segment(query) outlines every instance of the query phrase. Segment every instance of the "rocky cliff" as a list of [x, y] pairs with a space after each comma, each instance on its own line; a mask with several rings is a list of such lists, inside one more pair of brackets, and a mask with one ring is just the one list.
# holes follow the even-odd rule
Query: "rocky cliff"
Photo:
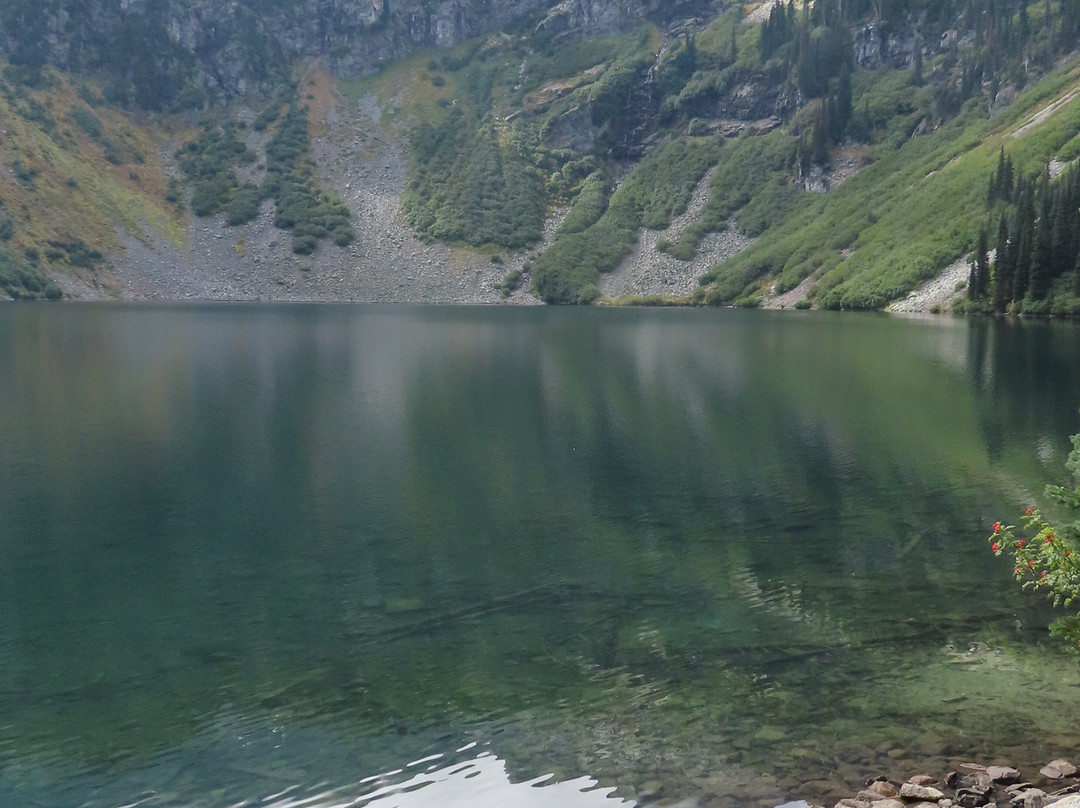
[[207, 91], [238, 95], [270, 91], [288, 75], [288, 66], [300, 60], [320, 60], [336, 76], [359, 76], [421, 47], [451, 47], [487, 31], [518, 24], [526, 32], [538, 31], [560, 36], [610, 35], [647, 18], [659, 21], [714, 5], [710, 0], [394, 0], [72, 0], [6, 0], [0, 11], [0, 47], [14, 63], [33, 67], [48, 64], [66, 71], [108, 74], [114, 101], [152, 108], [189, 105]]

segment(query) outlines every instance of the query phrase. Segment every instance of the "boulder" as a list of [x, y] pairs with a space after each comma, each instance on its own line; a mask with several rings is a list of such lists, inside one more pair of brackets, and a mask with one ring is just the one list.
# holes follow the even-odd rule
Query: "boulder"
[[985, 805], [990, 801], [987, 792], [967, 789], [962, 789], [957, 792], [955, 799], [955, 803], [963, 808], [978, 808]]
[[1015, 793], [1011, 800], [1011, 805], [1017, 808], [1044, 808], [1048, 800], [1048, 795], [1040, 789], [1030, 787]]
[[846, 798], [840, 800], [835, 804], [835, 808], [870, 808], [874, 804], [871, 800]]
[[877, 795], [874, 799], [891, 798], [898, 796], [898, 789], [891, 783], [886, 780], [876, 780], [866, 786], [866, 791]]
[[936, 803], [944, 797], [944, 793], [937, 789], [927, 786], [918, 785], [911, 783], [903, 783], [899, 793], [901, 798], [912, 801], [924, 801]]
[[993, 788], [993, 781], [987, 773], [983, 772], [974, 772], [958, 778], [953, 785], [959, 789], [981, 794], [986, 794]]
[[1010, 783], [1017, 782], [1020, 778], [1020, 774], [1018, 770], [1010, 767], [1000, 766], [991, 766], [986, 768], [986, 773], [992, 781], [1002, 783]]
[[1073, 776], [1077, 773], [1077, 767], [1064, 759], [1056, 759], [1040, 769], [1040, 773], [1046, 777], [1055, 780]]

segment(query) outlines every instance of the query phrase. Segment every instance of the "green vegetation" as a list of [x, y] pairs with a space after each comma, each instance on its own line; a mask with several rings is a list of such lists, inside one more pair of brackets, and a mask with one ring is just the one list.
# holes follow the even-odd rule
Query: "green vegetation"
[[267, 176], [263, 188], [267, 196], [273, 198], [276, 206], [275, 225], [292, 231], [292, 251], [298, 254], [311, 254], [316, 248], [319, 240], [328, 237], [339, 247], [348, 246], [356, 237], [349, 221], [350, 212], [333, 190], [321, 191], [317, 188], [309, 155], [308, 121], [306, 112], [302, 107], [293, 106], [284, 117], [267, 147]]
[[[620, 40], [590, 40], [573, 44], [540, 38], [523, 45], [515, 38], [478, 40], [428, 64], [457, 92], [416, 134], [406, 211], [413, 226], [430, 239], [521, 249], [536, 239], [541, 216], [551, 203], [572, 203], [552, 246], [534, 261], [533, 290], [547, 302], [578, 303], [596, 300], [598, 274], [611, 269], [631, 250], [641, 227], [663, 227], [686, 202], [677, 187], [687, 178], [696, 182], [714, 165], [709, 203], [676, 243], [662, 241], [661, 249], [682, 260], [692, 259], [702, 238], [735, 222], [744, 234], [762, 237], [754, 248], [707, 273], [694, 302], [756, 304], [769, 284], [785, 292], [810, 275], [815, 279], [814, 302], [825, 308], [879, 308], [976, 246], [987, 157], [1018, 119], [1015, 104], [992, 118], [987, 112], [1003, 88], [1035, 87], [1017, 103], [1027, 112], [1070, 85], [1067, 68], [1034, 85], [1080, 34], [1080, 14], [1066, 4], [896, 0], [880, 5], [819, 0], [804, 7], [778, 4], [760, 27], [743, 23], [740, 7], [728, 9], [696, 34], [679, 36], [662, 47], [647, 29]], [[742, 87], [770, 96], [787, 125], [757, 135], [755, 127], [699, 156], [690, 143], [711, 131], [718, 108], [740, 115]], [[1020, 139], [1030, 151], [1067, 160], [1080, 153], [1070, 108], [1057, 114], [1059, 139], [1040, 129]], [[859, 176], [822, 196], [805, 191], [841, 159], [865, 167]], [[858, 44], [864, 60], [880, 66], [860, 69], [852, 59], [861, 22], [874, 11], [878, 41]], [[692, 162], [661, 183], [650, 175], [652, 160], [672, 166], [685, 158]], [[906, 63], [887, 51], [889, 37], [913, 42]], [[511, 191], [527, 187], [532, 207], [513, 198]], [[917, 32], [904, 20], [923, 20]]]
[[61, 290], [50, 280], [42, 274], [36, 252], [29, 252], [24, 256], [20, 256], [0, 244], [0, 291], [13, 299], [33, 299], [46, 298], [52, 300], [62, 297]]
[[602, 208], [597, 197], [603, 178], [592, 174], [567, 218], [553, 245], [535, 260], [533, 272], [533, 289], [548, 303], [591, 303], [600, 295], [596, 283], [600, 273], [612, 270], [622, 258], [632, 250], [640, 227], [659, 229], [667, 226], [673, 216], [684, 212], [695, 186], [720, 154], [723, 140], [713, 137], [669, 140], [648, 155], [612, 194], [609, 204], [592, 223], [585, 225]]
[[[635, 95], [654, 60], [656, 30], [646, 26], [625, 36], [569, 42], [542, 37], [523, 45], [518, 38], [476, 40], [429, 62], [428, 69], [441, 68], [446, 79], [436, 86], [454, 89], [453, 100], [421, 109], [425, 119], [412, 137], [411, 181], [402, 203], [411, 225], [428, 238], [479, 246], [490, 245], [519, 250], [539, 240], [548, 205], [568, 202], [585, 193], [581, 204], [576, 204], [564, 232], [581, 232], [595, 223], [606, 207], [610, 190], [606, 172], [598, 170], [604, 158], [624, 155], [633, 144], [627, 134], [641, 124], [649, 105], [639, 103]], [[582, 153], [572, 141], [579, 122], [592, 132], [590, 152]], [[440, 89], [440, 102], [451, 98]]]
[[1080, 313], [1080, 171], [1075, 164], [1055, 181], [1051, 181], [1047, 170], [1026, 178], [1016, 178], [1012, 159], [1001, 149], [997, 166], [989, 182], [987, 204], [996, 212], [1000, 209], [994, 262], [989, 262], [989, 239], [986, 227], [981, 231], [972, 264], [968, 294], [968, 310], [1006, 312], [1073, 314]]
[[223, 125], [212, 124], [208, 121], [196, 140], [190, 141], [176, 154], [181, 169], [192, 184], [192, 210], [196, 216], [205, 217], [222, 211], [229, 203], [238, 188], [235, 172], [235, 165], [250, 164], [255, 161], [255, 154], [246, 148], [236, 135], [236, 126], [230, 122]]
[[261, 186], [237, 181], [236, 166], [253, 164], [257, 156], [237, 138], [237, 125], [230, 120], [223, 124], [206, 123], [197, 139], [187, 143], [177, 154], [179, 165], [193, 186], [191, 202], [192, 212], [201, 217], [223, 212], [228, 226], [242, 225], [256, 219], [262, 200], [273, 199], [275, 203], [275, 226], [292, 232], [293, 253], [306, 255], [314, 252], [320, 240], [328, 238], [339, 247], [346, 247], [355, 240], [348, 209], [333, 190], [322, 191], [317, 188], [309, 153], [308, 117], [303, 107], [294, 104], [282, 116], [282, 105], [277, 101], [259, 116], [256, 127], [264, 129], [275, 123], [276, 129], [266, 148], [266, 178]]
[[[774, 5], [763, 24], [749, 24], [734, 2], [697, 30], [643, 24], [616, 37], [577, 38], [538, 31], [534, 15], [448, 50], [427, 51], [344, 88], [347, 94], [376, 87], [389, 125], [412, 128], [409, 183], [402, 200], [406, 218], [422, 237], [482, 249], [524, 250], [537, 243], [550, 210], [570, 206], [552, 246], [533, 261], [533, 290], [548, 302], [581, 303], [597, 299], [599, 273], [613, 269], [632, 248], [641, 227], [662, 228], [684, 207], [694, 185], [711, 172], [710, 199], [696, 221], [658, 246], [676, 259], [692, 260], [704, 236], [731, 226], [759, 239], [754, 247], [704, 274], [695, 303], [754, 305], [772, 286], [782, 292], [811, 277], [813, 302], [823, 308], [879, 308], [986, 241], [964, 305], [970, 310], [1062, 313], [1080, 310], [1080, 269], [1066, 264], [1074, 245], [1055, 235], [1074, 226], [1054, 183], [1033, 181], [1051, 158], [1066, 163], [1080, 157], [1080, 109], [1067, 95], [1078, 82], [1061, 57], [1077, 50], [1080, 10], [1063, 0], [816, 0]], [[0, 118], [18, 120], [17, 149], [2, 155], [15, 188], [2, 181], [15, 250], [30, 247], [67, 265], [71, 261], [48, 243], [80, 237], [103, 253], [115, 242], [103, 219], [135, 232], [144, 217], [175, 237], [182, 189], [153, 167], [135, 169], [154, 148], [117, 109], [205, 110], [206, 125], [178, 154], [196, 216], [222, 214], [231, 227], [252, 221], [272, 198], [277, 226], [290, 230], [294, 253], [312, 253], [323, 239], [344, 247], [356, 238], [343, 203], [318, 187], [309, 149], [308, 121], [290, 76], [290, 58], [258, 14], [290, 15], [294, 0], [276, 0], [258, 10], [247, 0], [214, 20], [197, 54], [168, 35], [167, 4], [137, 4], [93, 19], [91, 0], [74, 0], [64, 6], [79, 47], [57, 44], [55, 4], [10, 0], [0, 10], [0, 44], [11, 63], [2, 65]], [[273, 98], [256, 116], [251, 130], [271, 133], [263, 166], [237, 171], [260, 159], [245, 147], [240, 126], [223, 117], [223, 96], [246, 86]], [[318, 11], [334, 58], [353, 50], [364, 25]], [[61, 184], [71, 198], [108, 212], [86, 235], [55, 219], [70, 217]], [[999, 155], [1013, 161], [1012, 191], [985, 199], [986, 182]], [[999, 268], [989, 260], [997, 236], [1017, 250], [1023, 269], [1011, 269], [1008, 249]], [[1046, 122], [1021, 130], [1023, 119], [1056, 100], [1063, 101]], [[1025, 279], [1005, 296], [1005, 273]]]
[[[1080, 598], [1080, 520], [1051, 523], [1038, 508], [1028, 507], [1023, 518], [1024, 538], [1017, 538], [1015, 526], [996, 523], [990, 539], [992, 552], [998, 556], [1007, 553], [1013, 556], [1015, 577], [1024, 589], [1044, 590], [1056, 606], [1073, 607]], [[1073, 448], [1065, 465], [1073, 477], [1074, 487], [1047, 485], [1044, 495], [1075, 512], [1080, 510], [1080, 433], [1071, 437]], [[1080, 650], [1080, 614], [1072, 614], [1057, 619], [1051, 626], [1051, 633], [1064, 638]]]
[[[871, 145], [867, 158], [874, 161], [846, 183], [825, 195], [804, 195], [788, 217], [771, 228], [763, 241], [710, 272], [695, 299], [709, 303], [736, 301], [756, 295], [766, 279], [775, 279], [778, 291], [792, 288], [809, 275], [818, 281], [812, 295], [823, 308], [878, 308], [907, 292], [974, 248], [986, 217], [987, 184], [1003, 144], [1024, 162], [1017, 172], [1038, 171], [1073, 137], [1080, 122], [1080, 104], [1074, 99], [1063, 105], [1043, 124], [1021, 132], [1019, 127], [1036, 111], [1065, 94], [1076, 83], [1069, 64], [1038, 84], [997, 117], [988, 117], [983, 102], [969, 101], [955, 118], [942, 122], [935, 132], [905, 140], [900, 149], [891, 149], [888, 140], [891, 126], [880, 131], [884, 139]], [[911, 96], [931, 106], [933, 97], [923, 88]], [[873, 96], [888, 89], [871, 84], [863, 91]], [[932, 116], [932, 108], [924, 106], [922, 115]], [[909, 120], [915, 116], [905, 112], [900, 116]]]
[[107, 105], [91, 81], [75, 81], [44, 66], [32, 71], [25, 65], [7, 65], [0, 61], [0, 117], [6, 133], [0, 144], [0, 162], [11, 170], [0, 173], [0, 283], [3, 295], [23, 299], [61, 297], [61, 291], [48, 277], [56, 271], [77, 275], [91, 284], [105, 253], [118, 247], [118, 230], [140, 237], [148, 227], [174, 242], [180, 237], [176, 213], [164, 199], [168, 178], [157, 163], [144, 158], [155, 149], [146, 133], [126, 116]]

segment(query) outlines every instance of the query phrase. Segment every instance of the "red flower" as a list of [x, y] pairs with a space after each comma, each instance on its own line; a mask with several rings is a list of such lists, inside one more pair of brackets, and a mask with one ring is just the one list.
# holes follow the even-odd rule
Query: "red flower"
[[999, 522], [995, 522], [993, 525], [994, 534], [1000, 532], [1001, 528], [1001, 526]]
[[1045, 570], [1043, 570], [1040, 577], [1044, 577], [1047, 575], [1047, 571]]
[[993, 542], [992, 547], [991, 546], [992, 552], [996, 553], [998, 551], [999, 545], [997, 542]]
[[1018, 548], [1023, 548], [1026, 544], [1026, 540], [1020, 540], [1014, 545]]
[[1032, 558], [1029, 562], [1029, 566], [1033, 567], [1036, 565], [1036, 561], [1033, 559]]
[[1020, 570], [1019, 567], [1015, 567], [1017, 568], [1014, 568], [1014, 573], [1015, 575], [1019, 575], [1020, 574]]
[[1049, 544], [1050, 543], [1052, 542], [1053, 538], [1053, 534], [1051, 534], [1045, 539], [1045, 543]]
[[1025, 512], [1026, 515], [1031, 515], [1033, 511], [1034, 510], [1030, 507], [1028, 507]]
[[1065, 556], [1067, 557], [1071, 555], [1071, 550], [1066, 550], [1065, 552]]

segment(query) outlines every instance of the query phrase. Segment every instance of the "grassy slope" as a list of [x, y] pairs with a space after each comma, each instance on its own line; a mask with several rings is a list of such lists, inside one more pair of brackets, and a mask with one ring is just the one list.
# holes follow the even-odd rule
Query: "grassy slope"
[[[91, 113], [101, 126], [90, 135], [71, 115], [74, 108], [91, 109], [68, 78], [51, 73], [40, 88], [32, 89], [6, 82], [0, 98], [0, 119], [6, 132], [0, 143], [0, 163], [12, 170], [0, 172], [0, 196], [3, 212], [13, 221], [14, 233], [3, 247], [21, 260], [26, 256], [41, 275], [54, 271], [81, 274], [92, 282], [92, 267], [78, 266], [69, 254], [58, 255], [53, 243], [68, 244], [82, 242], [100, 253], [118, 246], [117, 227], [138, 236], [146, 224], [176, 242], [183, 238], [182, 224], [174, 207], [165, 200], [169, 180], [156, 158], [155, 146], [147, 130], [134, 124], [128, 117], [103, 105], [95, 105]], [[93, 100], [93, 91], [82, 93]]]
[[830, 308], [877, 308], [909, 291], [973, 248], [979, 229], [987, 223], [986, 186], [1002, 145], [1024, 175], [1040, 170], [1049, 159], [1074, 156], [1080, 119], [1080, 96], [1063, 104], [1047, 119], [1014, 136], [1020, 126], [1042, 108], [1080, 86], [1080, 60], [1075, 59], [1033, 87], [1002, 113], [988, 119], [980, 112], [978, 100], [933, 134], [911, 138], [899, 150], [881, 153], [878, 160], [828, 195], [809, 197], [752, 248], [718, 267], [709, 283], [696, 295], [699, 301], [716, 302], [752, 298], [774, 279], [780, 289], [792, 288], [804, 277], [815, 276], [817, 302]]

